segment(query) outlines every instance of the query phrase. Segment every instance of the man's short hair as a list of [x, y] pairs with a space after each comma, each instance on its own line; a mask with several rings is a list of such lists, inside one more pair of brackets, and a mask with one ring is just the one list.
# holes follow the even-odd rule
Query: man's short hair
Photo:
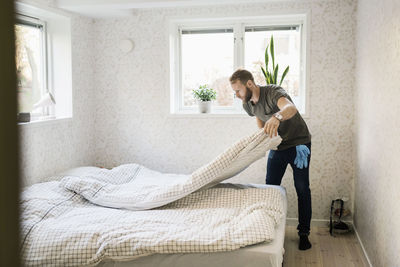
[[253, 75], [248, 71], [244, 69], [238, 69], [231, 75], [230, 80], [231, 83], [235, 83], [238, 79], [244, 85], [246, 84], [248, 80], [254, 81]]

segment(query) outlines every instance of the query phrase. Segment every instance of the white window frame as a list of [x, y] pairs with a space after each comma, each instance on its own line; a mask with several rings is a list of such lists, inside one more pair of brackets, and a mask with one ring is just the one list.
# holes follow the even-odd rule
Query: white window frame
[[[43, 85], [40, 89], [42, 97], [46, 92], [55, 93], [51, 91], [53, 90], [49, 90], [48, 83], [48, 63], [49, 65], [47, 46], [47, 29], [46, 22], [38, 18], [33, 17], [22, 13], [16, 13], [16, 20], [15, 24], [26, 26], [32, 26], [30, 27], [41, 26], [41, 34], [40, 38], [41, 48], [41, 55], [40, 57], [42, 70], [42, 77]], [[43, 116], [54, 116], [54, 108], [44, 107], [41, 110]]]
[[[244, 32], [246, 26], [289, 26], [298, 25], [300, 28], [301, 41], [300, 54], [300, 92], [301, 96], [304, 100], [298, 108], [303, 117], [307, 118], [309, 114], [309, 90], [306, 90], [309, 83], [309, 30], [309, 16], [307, 12], [300, 14], [288, 14], [264, 16], [240, 17], [216, 18], [171, 18], [169, 21], [169, 41], [170, 71], [169, 75], [170, 83], [169, 90], [170, 114], [175, 115], [199, 115], [204, 116], [203, 114], [199, 114], [196, 107], [182, 107], [181, 73], [180, 34], [182, 29], [201, 29], [224, 28], [234, 28], [234, 68], [232, 72], [239, 68], [243, 68], [244, 64]], [[246, 114], [243, 109], [241, 100], [235, 99], [233, 107], [214, 107], [211, 115], [236, 115], [240, 116]]]
[[72, 98], [72, 78], [71, 23], [71, 17], [68, 13], [36, 3], [25, 3], [23, 0], [16, 2], [16, 14], [18, 19], [20, 15], [22, 20], [26, 20], [29, 16], [33, 22], [38, 22], [42, 23], [44, 28], [43, 45], [43, 49], [45, 64], [43, 91], [52, 93], [56, 102], [55, 106], [44, 108], [44, 115], [37, 118], [33, 118], [29, 123], [19, 123], [19, 125], [39, 124], [45, 122], [44, 124], [49, 124], [49, 121], [54, 121], [59, 120], [63, 121], [71, 119], [73, 115]]

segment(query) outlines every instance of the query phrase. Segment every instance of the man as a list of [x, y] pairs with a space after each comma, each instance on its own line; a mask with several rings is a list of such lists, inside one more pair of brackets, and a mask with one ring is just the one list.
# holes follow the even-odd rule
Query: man
[[298, 198], [298, 205], [299, 223], [297, 227], [299, 238], [299, 250], [305, 250], [311, 248], [311, 244], [308, 239], [310, 231], [311, 211], [311, 194], [309, 186], [309, 165], [311, 154], [311, 136], [306, 124], [293, 103], [290, 97], [282, 87], [276, 85], [258, 86], [254, 83], [253, 75], [247, 70], [239, 69], [230, 76], [231, 85], [237, 97], [243, 101], [243, 107], [250, 116], [256, 116], [257, 125], [265, 131], [271, 137], [279, 134], [283, 140], [276, 150], [272, 150], [269, 152], [266, 177], [266, 184], [280, 185], [284, 174], [289, 163], [293, 169], [294, 182]]

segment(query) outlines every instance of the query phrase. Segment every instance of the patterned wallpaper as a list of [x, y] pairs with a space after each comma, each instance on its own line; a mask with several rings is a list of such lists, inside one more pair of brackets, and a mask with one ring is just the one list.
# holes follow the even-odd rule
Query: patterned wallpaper
[[[311, 68], [309, 90], [311, 103], [310, 118], [306, 119], [312, 135], [311, 187], [313, 204], [313, 219], [328, 219], [330, 199], [340, 196], [350, 196], [352, 201], [354, 167], [353, 156], [353, 98], [355, 3], [350, 0], [328, 1], [273, 2], [265, 4], [243, 4], [231, 6], [200, 7], [172, 9], [168, 8], [137, 11], [129, 18], [91, 20], [80, 16], [74, 16], [72, 22], [73, 35], [72, 44], [74, 118], [70, 121], [36, 127], [21, 127], [21, 162], [24, 184], [28, 185], [40, 181], [53, 174], [68, 168], [83, 165], [93, 165], [111, 167], [130, 162], [136, 162], [162, 172], [189, 173], [211, 160], [238, 139], [253, 132], [257, 129], [254, 117], [215, 117], [199, 118], [170, 116], [168, 96], [169, 71], [167, 23], [169, 16], [242, 16], [291, 13], [309, 11], [311, 16], [311, 47], [310, 62]], [[266, 159], [262, 159], [229, 181], [247, 183], [265, 183]], [[297, 218], [297, 201], [290, 166], [281, 184], [287, 188], [289, 202], [288, 217]], [[118, 48], [118, 41], [130, 37], [135, 43], [134, 51], [124, 55]]]
[[[309, 11], [311, 15], [311, 47], [310, 62], [311, 68], [309, 89], [311, 105], [310, 116], [306, 121], [312, 134], [311, 188], [314, 219], [328, 219], [331, 199], [341, 196], [350, 196], [352, 205], [353, 180], [354, 174], [353, 119], [354, 105], [353, 93], [354, 82], [355, 46], [354, 37], [356, 4], [351, 0], [327, 1], [273, 2], [263, 4], [245, 4], [225, 6], [151, 9], [136, 11], [130, 18], [108, 19], [96, 19], [94, 23], [94, 87], [95, 108], [93, 116], [95, 120], [94, 136], [95, 140], [95, 165], [110, 167], [129, 162], [136, 162], [161, 172], [189, 173], [211, 160], [238, 139], [257, 130], [255, 119], [248, 117], [213, 117], [201, 118], [169, 116], [169, 69], [167, 23], [170, 16], [243, 16], [291, 13]], [[266, 159], [261, 159], [237, 177], [231, 179], [232, 182], [265, 183]], [[293, 183], [292, 172], [289, 166], [283, 181], [289, 196], [288, 217], [297, 218], [297, 198]], [[129, 54], [123, 54], [118, 48], [118, 41], [125, 38], [131, 38], [135, 43], [135, 49]]]
[[373, 266], [378, 267], [389, 267], [400, 266], [400, 196], [399, 192], [400, 184], [400, 167], [398, 156], [400, 149], [399, 137], [400, 133], [400, 107], [399, 103], [400, 91], [400, 2], [393, 0], [372, 0], [370, 1], [359, 1], [357, 9], [357, 39], [356, 46], [357, 50], [356, 67], [356, 94], [355, 101], [357, 105], [356, 128], [355, 138], [357, 150], [355, 191], [355, 209], [354, 222]]
[[[19, 126], [20, 134], [20, 164], [22, 179], [22, 184], [26, 186], [37, 182], [44, 181], [48, 177], [66, 169], [82, 165], [88, 165], [93, 164], [94, 141], [92, 137], [94, 126], [93, 110], [94, 106], [93, 92], [94, 88], [93, 83], [94, 79], [93, 74], [93, 35], [91, 32], [93, 22], [91, 19], [73, 15], [72, 20], [72, 75], [73, 97], [73, 120], [64, 121], [59, 121], [55, 123], [40, 125], [27, 125]], [[41, 5], [52, 6], [52, 1], [41, 1], [37, 0], [32, 3], [38, 3]]]
[[[43, 181], [49, 176], [65, 169], [82, 165], [98, 165], [110, 167], [129, 162], [137, 162], [162, 172], [188, 173], [208, 162], [239, 138], [256, 130], [255, 118], [197, 118], [168, 116], [168, 56], [167, 21], [169, 16], [238, 16], [309, 11], [311, 16], [311, 47], [310, 62], [311, 68], [309, 90], [311, 103], [310, 118], [306, 119], [313, 136], [311, 171], [311, 186], [313, 205], [313, 219], [328, 219], [330, 200], [338, 196], [350, 196], [350, 207], [355, 199], [354, 221], [364, 245], [374, 266], [395, 266], [399, 263], [400, 217], [400, 210], [394, 208], [400, 200], [398, 175], [400, 171], [396, 156], [400, 148], [398, 141], [400, 120], [397, 115], [400, 111], [398, 106], [400, 68], [398, 63], [400, 59], [400, 5], [395, 0], [371, 1], [334, 0], [321, 1], [273, 2], [266, 4], [246, 4], [227, 6], [145, 10], [135, 12], [129, 19], [98, 19], [94, 21], [77, 15], [73, 15], [72, 26], [73, 32], [72, 47], [74, 119], [37, 127], [20, 127], [21, 143], [21, 168], [25, 185]], [[264, 183], [266, 159], [261, 159], [230, 181], [248, 183]], [[297, 217], [297, 203], [290, 166], [283, 181], [289, 197], [288, 217]], [[135, 49], [127, 56], [118, 50], [118, 40], [130, 37], [135, 43]], [[52, 6], [53, 0], [34, 0]], [[356, 103], [356, 118], [352, 117]], [[353, 39], [357, 31], [357, 40]]]

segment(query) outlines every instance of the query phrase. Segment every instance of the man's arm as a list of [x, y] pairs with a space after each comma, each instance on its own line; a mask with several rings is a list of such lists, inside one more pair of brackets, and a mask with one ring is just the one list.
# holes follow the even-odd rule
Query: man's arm
[[280, 121], [277, 117], [273, 116], [265, 123], [264, 128], [265, 133], [269, 135], [272, 139], [272, 136], [277, 136], [278, 132], [278, 128], [280, 124], [281, 121], [287, 120], [291, 118], [297, 113], [297, 109], [293, 103], [288, 99], [285, 97], [280, 97], [277, 102], [278, 108], [281, 110], [278, 112], [282, 117]]
[[297, 113], [297, 109], [293, 103], [288, 99], [285, 97], [280, 97], [277, 102], [278, 108], [280, 109], [279, 113], [283, 116], [282, 117], [281, 121], [287, 120], [291, 118]]

